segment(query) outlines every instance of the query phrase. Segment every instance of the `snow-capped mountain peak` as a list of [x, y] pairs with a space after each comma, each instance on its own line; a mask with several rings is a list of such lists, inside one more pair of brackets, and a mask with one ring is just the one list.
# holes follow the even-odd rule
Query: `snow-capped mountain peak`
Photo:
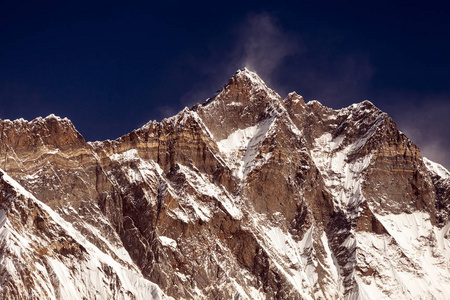
[[204, 103], [183, 110], [176, 115], [159, 122], [153, 121], [115, 140], [87, 143], [69, 120], [53, 116], [32, 120], [1, 121], [0, 168], [0, 298], [25, 299], [43, 298], [152, 299], [171, 297], [183, 299], [446, 299], [450, 284], [450, 201], [450, 173], [441, 166], [422, 157], [417, 146], [398, 130], [394, 121], [368, 100], [337, 110], [329, 108], [316, 101], [307, 101], [293, 91], [284, 100], [266, 85], [256, 73], [244, 68], [237, 71], [220, 91]]

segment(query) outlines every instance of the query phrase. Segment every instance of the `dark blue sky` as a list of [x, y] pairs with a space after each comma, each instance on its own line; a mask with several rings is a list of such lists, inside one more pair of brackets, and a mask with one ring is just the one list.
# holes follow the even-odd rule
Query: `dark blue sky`
[[87, 140], [115, 139], [153, 119], [160, 120], [205, 99], [219, 89], [237, 69], [246, 66], [255, 71], [282, 96], [294, 90], [309, 100], [316, 99], [335, 109], [367, 99], [391, 115], [402, 130], [418, 144], [425, 155], [449, 167], [450, 158], [446, 151], [450, 145], [450, 5], [443, 2], [407, 1], [348, 1], [344, 3], [333, 1], [265, 1], [185, 2], [163, 1], [151, 2], [99, 1], [68, 3], [64, 1], [0, 1], [0, 118], [33, 118], [53, 113], [70, 119]]

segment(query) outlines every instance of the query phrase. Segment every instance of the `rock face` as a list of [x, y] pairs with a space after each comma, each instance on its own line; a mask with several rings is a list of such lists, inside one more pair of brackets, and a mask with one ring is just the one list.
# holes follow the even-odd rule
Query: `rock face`
[[450, 173], [441, 166], [422, 157], [418, 148], [398, 130], [393, 120], [367, 101], [338, 110], [328, 108], [315, 101], [305, 103], [301, 96], [291, 93], [284, 99], [267, 87], [255, 73], [244, 69], [238, 71], [216, 95], [206, 101], [161, 122], [152, 122], [114, 141], [87, 143], [70, 121], [53, 116], [32, 120], [0, 121], [1, 140], [0, 149], [0, 285], [0, 298], [17, 299], [156, 299], [161, 298], [194, 299], [447, 299], [450, 288]]

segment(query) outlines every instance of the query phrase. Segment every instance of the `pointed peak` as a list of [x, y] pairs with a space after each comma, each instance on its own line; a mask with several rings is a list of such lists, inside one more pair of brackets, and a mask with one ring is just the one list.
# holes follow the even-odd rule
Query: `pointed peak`
[[298, 104], [304, 105], [305, 103], [303, 97], [295, 92], [294, 90], [293, 92], [289, 93], [285, 99], [283, 100], [284, 102], [285, 103], [289, 105], [296, 104], [300, 103]]
[[244, 67], [236, 71], [236, 72], [230, 80], [230, 81], [243, 79], [251, 82], [252, 85], [262, 85], [267, 88], [266, 84], [265, 83], [256, 72], [252, 71], [251, 72], [248, 68]]
[[56, 114], [51, 113], [53, 114], [51, 114], [44, 118], [47, 119], [58, 119], [56, 120], [62, 119], [60, 117], [55, 115]]
[[255, 73], [251, 71], [246, 67], [244, 67], [239, 69], [235, 72], [235, 74], [244, 73]]
[[276, 92], [269, 88], [256, 72], [251, 71], [247, 68], [243, 68], [236, 71], [226, 84], [211, 97], [201, 104], [193, 106], [192, 110], [196, 111], [201, 107], [209, 106], [212, 103], [224, 102], [232, 106], [244, 106], [248, 104], [248, 102], [255, 98], [264, 99], [269, 99], [278, 101], [282, 101], [281, 97]]
[[371, 102], [368, 100], [361, 101], [363, 102], [353, 104], [343, 109], [345, 110], [352, 111], [353, 113], [362, 114], [360, 113], [367, 114], [367, 113], [374, 114], [379, 114], [384, 113]]
[[237, 70], [235, 74], [231, 77], [227, 84], [223, 87], [219, 94], [231, 90], [240, 91], [241, 93], [249, 95], [249, 96], [257, 94], [265, 94], [269, 98], [276, 99], [282, 101], [281, 97], [274, 91], [267, 86], [266, 84], [256, 72], [252, 71], [245, 67], [244, 68]]
[[295, 91], [291, 92], [290, 92], [287, 97], [288, 98], [294, 98], [299, 97], [304, 98]]
[[160, 122], [163, 123], [174, 123], [172, 122], [177, 121], [180, 119], [185, 118], [185, 116], [190, 114], [193, 110], [187, 107], [184, 108], [184, 109], [180, 111], [175, 115], [165, 118]]
[[308, 107], [309, 106], [318, 107], [323, 107], [322, 103], [321, 103], [317, 100], [311, 100], [307, 102]]
[[368, 100], [365, 100], [363, 101], [358, 104], [360, 106], [358, 107], [371, 108], [376, 108], [376, 107], [372, 102]]
[[246, 67], [245, 67], [238, 69], [236, 72], [236, 73], [241, 72], [250, 72], [250, 70]]

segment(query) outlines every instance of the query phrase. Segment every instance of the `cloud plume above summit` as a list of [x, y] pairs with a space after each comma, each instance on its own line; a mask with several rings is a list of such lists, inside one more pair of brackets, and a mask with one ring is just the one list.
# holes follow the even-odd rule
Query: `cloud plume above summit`
[[234, 53], [234, 59], [239, 64], [257, 72], [269, 85], [272, 83], [271, 76], [289, 57], [303, 53], [305, 49], [300, 35], [289, 32], [283, 29], [276, 18], [266, 13], [261, 14], [252, 14], [236, 30], [236, 39]]

